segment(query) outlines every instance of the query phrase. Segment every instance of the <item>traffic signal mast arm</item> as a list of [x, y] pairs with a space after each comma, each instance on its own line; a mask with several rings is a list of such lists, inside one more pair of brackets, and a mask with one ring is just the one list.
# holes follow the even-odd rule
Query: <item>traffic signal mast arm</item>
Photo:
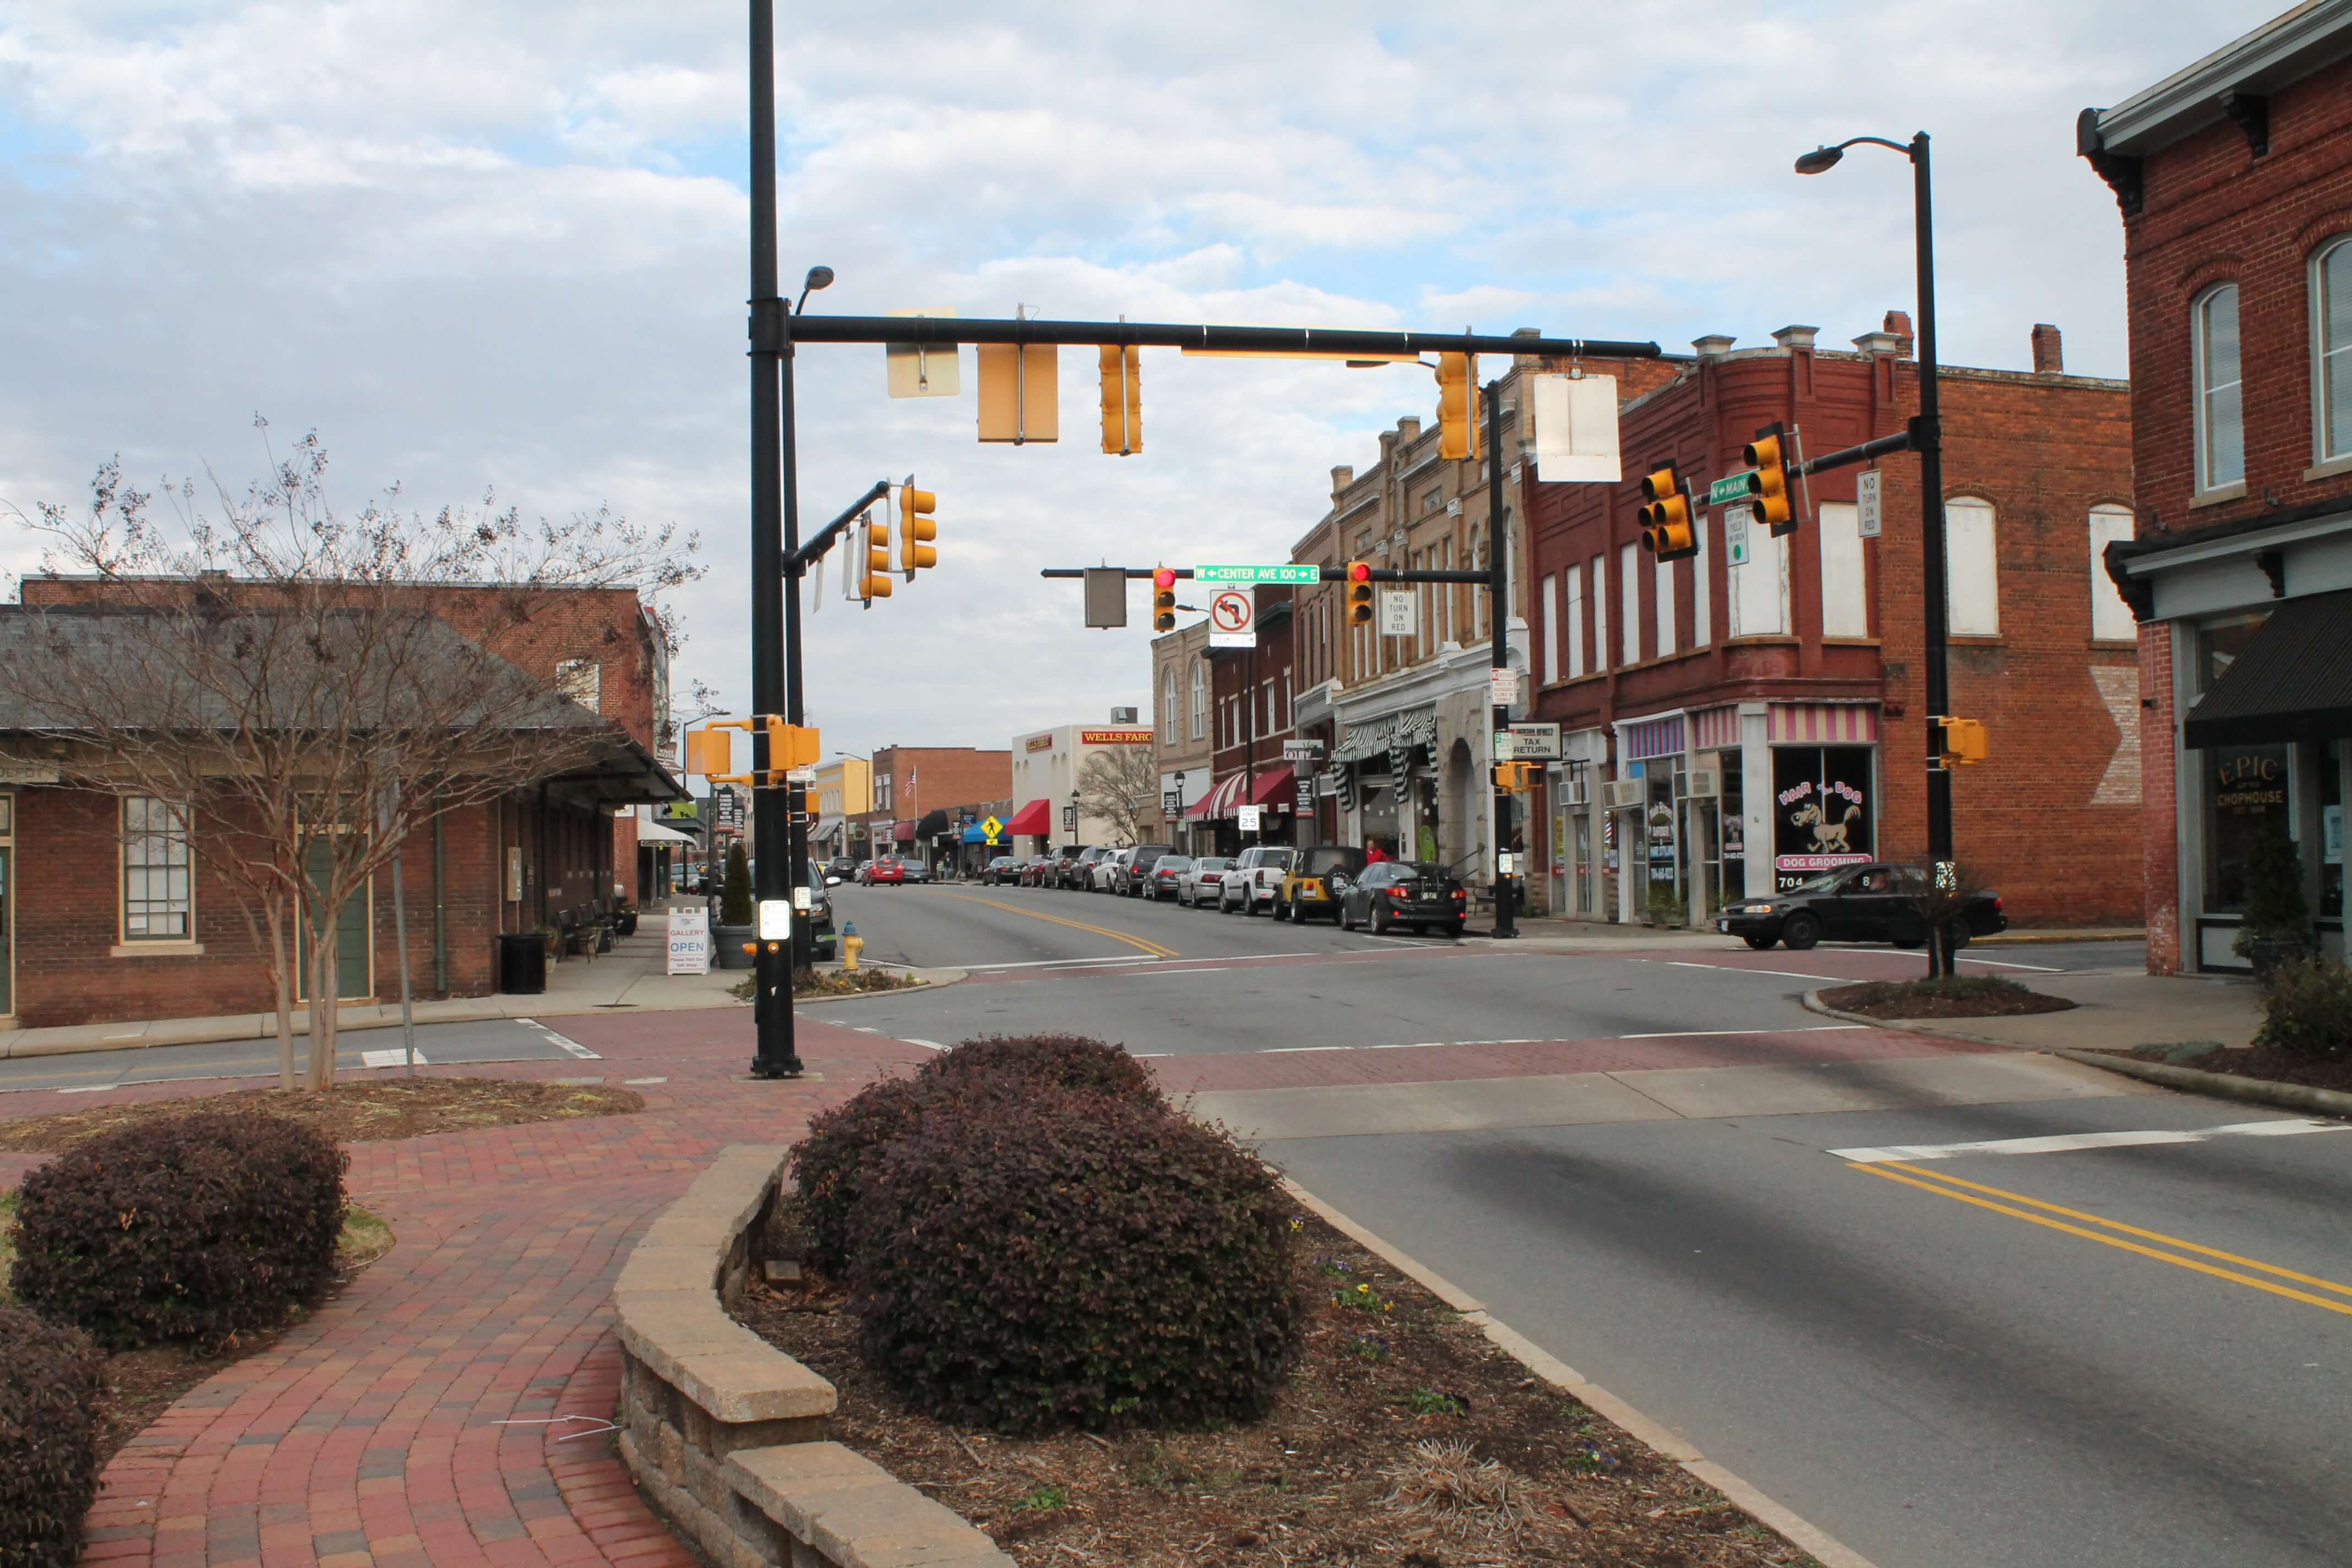
[[1908, 450], [1925, 450], [1925, 444], [1916, 418], [1905, 432], [1882, 437], [1791, 466], [1791, 472], [1808, 475], [1871, 460], [1879, 457]]
[[[1457, 584], [1485, 585], [1490, 581], [1488, 571], [1462, 570], [1410, 571], [1402, 569], [1370, 568], [1370, 582], [1421, 584]], [[1192, 579], [1197, 574], [1192, 568], [1119, 568], [1129, 579], [1151, 579], [1158, 571], [1170, 571], [1178, 579]], [[1045, 579], [1082, 579], [1088, 570], [1115, 570], [1110, 568], [1045, 568], [1039, 574]], [[1318, 580], [1331, 584], [1349, 580], [1345, 566], [1319, 566]]]
[[1655, 358], [1661, 351], [1654, 342], [1510, 337], [1505, 335], [1385, 331], [935, 317], [802, 315], [771, 325], [796, 342], [890, 343], [939, 347], [961, 344], [1034, 344], [1172, 347], [1213, 353], [1294, 354], [1339, 358], [1411, 358], [1430, 353]]
[[871, 506], [886, 498], [896, 486], [887, 479], [877, 481], [872, 488], [784, 560], [785, 574], [795, 578], [803, 576]]

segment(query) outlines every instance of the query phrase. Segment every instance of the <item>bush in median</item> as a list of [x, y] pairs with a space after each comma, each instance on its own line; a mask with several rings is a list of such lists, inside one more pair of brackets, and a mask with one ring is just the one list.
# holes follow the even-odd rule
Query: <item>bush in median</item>
[[911, 1406], [939, 1418], [1022, 1434], [1061, 1428], [1208, 1427], [1264, 1414], [1298, 1348], [1303, 1308], [1291, 1284], [1288, 1205], [1269, 1169], [1224, 1133], [1141, 1099], [1039, 1088], [991, 1100], [985, 1115], [928, 1115], [871, 1156], [850, 1221], [850, 1299], [866, 1358]]
[[76, 1324], [110, 1350], [182, 1340], [209, 1349], [282, 1321], [290, 1303], [315, 1294], [331, 1279], [344, 1210], [342, 1178], [349, 1159], [325, 1136], [281, 1118], [203, 1113], [163, 1124], [126, 1128], [89, 1138], [26, 1176], [20, 1190], [13, 1290], [20, 1301], [47, 1318]]
[[1155, 1105], [1164, 1104], [1164, 1096], [1150, 1070], [1123, 1048], [1096, 1039], [1068, 1035], [979, 1037], [967, 1040], [924, 1063], [916, 1075], [918, 1082], [984, 1088], [1003, 1084], [1043, 1084], [1067, 1089], [1108, 1094]]
[[2283, 963], [2272, 970], [2263, 1000], [2263, 1022], [2252, 1043], [2312, 1060], [2336, 1060], [2352, 1058], [2352, 968], [2323, 955]]
[[0, 1308], [0, 1564], [11, 1568], [64, 1568], [80, 1556], [83, 1519], [98, 1490], [96, 1400], [102, 1389], [103, 1363], [87, 1338], [73, 1329], [46, 1322], [22, 1308]]

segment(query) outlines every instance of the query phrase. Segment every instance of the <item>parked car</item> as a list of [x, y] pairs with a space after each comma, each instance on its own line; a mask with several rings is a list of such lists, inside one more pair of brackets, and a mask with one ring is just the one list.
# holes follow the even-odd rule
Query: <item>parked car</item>
[[1223, 876], [1218, 905], [1222, 913], [1237, 910], [1245, 916], [1256, 914], [1261, 904], [1270, 909], [1296, 851], [1284, 846], [1253, 846], [1244, 850]]
[[1018, 885], [1025, 887], [1045, 886], [1052, 869], [1057, 862], [1052, 854], [1038, 854], [1027, 858], [1021, 862], [1016, 881]]
[[846, 881], [855, 878], [859, 862], [849, 857], [836, 857], [824, 867], [824, 875], [827, 878]]
[[1340, 897], [1339, 921], [1344, 931], [1367, 925], [1374, 934], [1384, 934], [1401, 925], [1459, 938], [1464, 932], [1467, 909], [1467, 891], [1442, 865], [1390, 859], [1370, 864], [1349, 879]]
[[1204, 907], [1217, 899], [1223, 873], [1232, 864], [1231, 857], [1194, 857], [1179, 880], [1177, 900], [1180, 905], [1196, 908]]
[[[1795, 952], [1811, 949], [1822, 941], [1884, 942], [1911, 950], [1926, 945], [1927, 922], [1916, 906], [1927, 875], [1918, 867], [1873, 863], [1826, 873], [1769, 898], [1727, 902], [1717, 918], [1717, 931], [1742, 938], [1751, 949], [1765, 950], [1780, 942]], [[1985, 889], [1965, 902], [1955, 944], [1964, 947], [1970, 937], [1991, 935], [2006, 929], [2007, 920], [2000, 895]]]
[[902, 881], [908, 883], [929, 883], [934, 879], [933, 872], [929, 867], [919, 859], [908, 858], [899, 862], [902, 873]]
[[1361, 848], [1343, 846], [1315, 846], [1298, 851], [1278, 888], [1274, 914], [1300, 924], [1312, 916], [1327, 916], [1336, 923], [1339, 921], [1339, 892], [1365, 868], [1367, 853]]
[[1111, 890], [1120, 896], [1140, 896], [1146, 877], [1160, 858], [1172, 852], [1172, 846], [1162, 844], [1146, 844], [1134, 847], [1114, 874]]
[[990, 860], [981, 873], [981, 879], [991, 886], [1017, 881], [1024, 863], [1022, 858], [1012, 855], [1000, 855]]
[[1111, 893], [1118, 890], [1119, 879], [1135, 852], [1132, 846], [1112, 851], [1095, 862], [1089, 872], [1089, 890], [1099, 893]]
[[1096, 865], [1113, 852], [1108, 846], [1081, 847], [1076, 855], [1066, 857], [1061, 863], [1055, 885], [1065, 889], [1091, 890], [1093, 871]]
[[809, 907], [800, 917], [816, 933], [831, 933], [834, 929], [834, 915], [827, 886], [828, 878], [820, 872], [812, 876], [809, 889]]
[[872, 861], [863, 874], [862, 879], [871, 886], [903, 885], [908, 879], [905, 865], [894, 857], [883, 857]]
[[1159, 857], [1147, 870], [1139, 873], [1136, 879], [1139, 885], [1141, 897], [1154, 900], [1175, 900], [1179, 887], [1192, 865], [1192, 858], [1169, 852]]

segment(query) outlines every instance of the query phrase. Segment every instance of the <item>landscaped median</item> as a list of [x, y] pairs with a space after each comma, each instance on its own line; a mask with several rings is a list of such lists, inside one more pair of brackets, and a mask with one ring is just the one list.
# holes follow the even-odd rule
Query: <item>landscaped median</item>
[[767, 1146], [733, 1146], [652, 1225], [622, 1269], [614, 1296], [624, 1356], [620, 1448], [629, 1469], [660, 1512], [721, 1567], [868, 1568], [919, 1563], [929, 1568], [1011, 1564], [982, 1532], [850, 1449], [824, 1439], [837, 1397], [832, 1384], [737, 1323], [730, 1314], [757, 1262], [758, 1241], [774, 1208], [785, 1150]]

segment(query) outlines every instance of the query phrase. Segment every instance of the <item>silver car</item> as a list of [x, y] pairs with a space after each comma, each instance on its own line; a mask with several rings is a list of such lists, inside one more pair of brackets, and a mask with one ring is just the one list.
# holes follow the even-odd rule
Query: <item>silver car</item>
[[1219, 895], [1223, 874], [1233, 862], [1227, 857], [1204, 857], [1194, 859], [1179, 879], [1176, 889], [1176, 900], [1180, 905], [1199, 908], [1214, 901]]
[[1131, 847], [1105, 856], [1091, 868], [1089, 874], [1089, 891], [1101, 893], [1115, 893], [1118, 890], [1127, 867], [1132, 860], [1135, 851]]

